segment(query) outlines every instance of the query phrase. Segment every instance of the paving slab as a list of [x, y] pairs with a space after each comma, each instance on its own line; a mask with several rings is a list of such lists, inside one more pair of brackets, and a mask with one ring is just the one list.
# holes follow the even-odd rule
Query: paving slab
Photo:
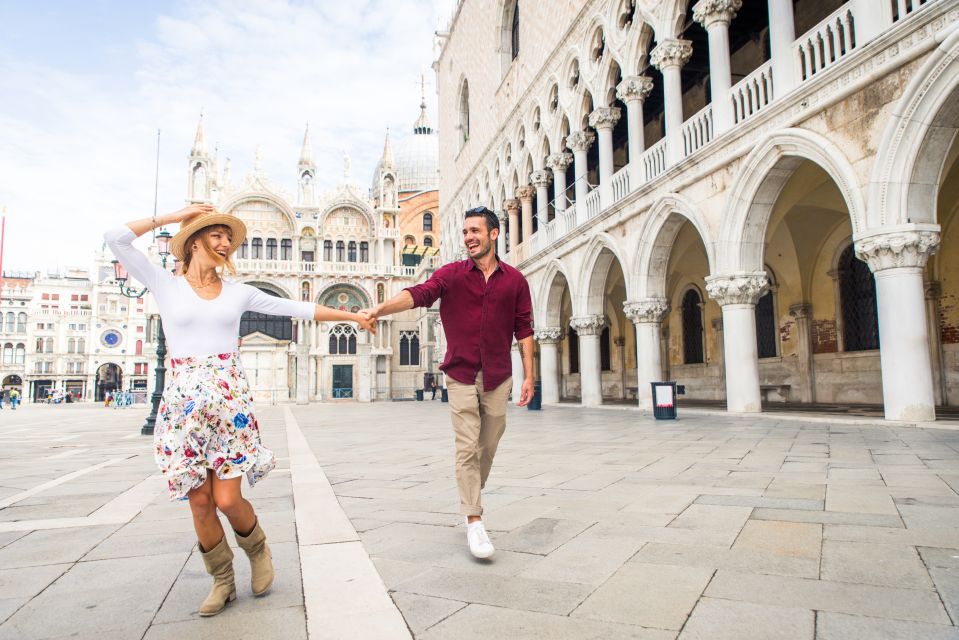
[[828, 612], [820, 612], [817, 617], [816, 632], [816, 640], [959, 640], [959, 629], [951, 626], [875, 618]]
[[815, 636], [815, 612], [811, 610], [776, 606], [765, 606], [750, 603], [704, 597], [699, 601], [679, 636], [680, 640], [741, 640], [745, 638], [752, 640], [812, 640]]
[[924, 589], [931, 589], [933, 584], [925, 565], [914, 547], [906, 545], [876, 544], [872, 543], [826, 540], [822, 547], [822, 564], [820, 577], [824, 580], [905, 588]]

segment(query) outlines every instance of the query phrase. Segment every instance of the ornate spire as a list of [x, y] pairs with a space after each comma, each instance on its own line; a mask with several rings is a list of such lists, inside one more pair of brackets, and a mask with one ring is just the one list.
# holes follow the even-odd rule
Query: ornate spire
[[425, 97], [425, 76], [421, 74], [420, 84], [421, 86], [421, 93], [420, 114], [417, 120], [414, 124], [414, 134], [432, 134], [432, 128], [428, 118]]
[[194, 144], [191, 153], [194, 156], [205, 156], [207, 152], [205, 142], [205, 136], [203, 126], [203, 114], [201, 112], [196, 132]]
[[303, 141], [299, 163], [300, 166], [313, 166], [312, 151], [309, 133], [309, 124], [307, 123]]
[[393, 156], [390, 135], [389, 128], [387, 128], [385, 139], [383, 152], [380, 164], [383, 168], [393, 165]]

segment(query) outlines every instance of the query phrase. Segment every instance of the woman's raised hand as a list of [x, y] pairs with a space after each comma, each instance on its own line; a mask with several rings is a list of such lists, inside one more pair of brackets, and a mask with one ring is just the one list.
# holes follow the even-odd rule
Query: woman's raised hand
[[182, 225], [186, 225], [199, 215], [203, 215], [212, 213], [216, 210], [212, 204], [201, 203], [192, 204], [172, 214], [171, 213], [172, 222], [178, 222]]

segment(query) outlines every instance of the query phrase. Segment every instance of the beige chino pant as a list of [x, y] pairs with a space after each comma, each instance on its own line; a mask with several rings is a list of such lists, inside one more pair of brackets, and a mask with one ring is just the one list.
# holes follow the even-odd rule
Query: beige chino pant
[[507, 403], [512, 384], [511, 377], [492, 391], [483, 391], [482, 371], [476, 377], [475, 384], [463, 384], [447, 376], [448, 395], [456, 447], [455, 470], [460, 497], [461, 513], [468, 516], [482, 516], [481, 492], [489, 475], [498, 444], [505, 430]]

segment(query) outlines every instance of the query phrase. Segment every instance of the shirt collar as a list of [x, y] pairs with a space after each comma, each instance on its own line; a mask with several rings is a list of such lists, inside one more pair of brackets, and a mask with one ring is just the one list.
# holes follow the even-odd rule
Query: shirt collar
[[[467, 259], [470, 264], [470, 269], [480, 271], [474, 260], [467, 258]], [[497, 257], [497, 263], [494, 272], [502, 270], [502, 263]]]

